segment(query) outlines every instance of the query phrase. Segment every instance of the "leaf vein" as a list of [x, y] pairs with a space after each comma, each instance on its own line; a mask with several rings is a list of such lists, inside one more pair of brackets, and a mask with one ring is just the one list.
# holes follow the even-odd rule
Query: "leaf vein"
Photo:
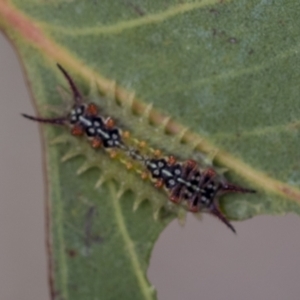
[[139, 261], [137, 253], [136, 254], [134, 243], [131, 238], [127, 229], [120, 205], [121, 196], [116, 193], [115, 187], [112, 182], [109, 186], [113, 206], [117, 225], [120, 231], [120, 233], [123, 239], [128, 256], [132, 265], [133, 270], [145, 299], [149, 300], [153, 300], [152, 294], [153, 290], [148, 284], [143, 274], [143, 271]]
[[[80, 29], [68, 28], [63, 26], [51, 25], [41, 22], [39, 23], [41, 27], [51, 29], [49, 30], [57, 31], [61, 34], [65, 34], [75, 36], [90, 35], [119, 34], [125, 30], [127, 30], [139, 27], [148, 25], [157, 24], [165, 21], [178, 15], [186, 13], [191, 11], [209, 6], [212, 6], [220, 3], [220, 0], [203, 0], [199, 2], [186, 3], [175, 6], [163, 11], [153, 14], [146, 15], [143, 17], [138, 18], [119, 22], [113, 25], [86, 28]], [[225, 0], [227, 4], [230, 0]]]
[[[193, 88], [207, 85], [208, 84], [214, 83], [218, 81], [224, 81], [229, 80], [251, 74], [254, 74], [267, 69], [269, 67], [273, 66], [278, 61], [286, 59], [295, 55], [299, 55], [300, 53], [299, 48], [300, 50], [300, 42], [297, 45], [279, 53], [272, 58], [265, 62], [260, 62], [251, 66], [247, 68], [234, 69], [223, 72], [215, 75], [209, 76], [205, 78], [199, 78], [194, 80], [189, 83], [191, 84], [186, 84], [183, 86], [178, 85], [171, 90], [168, 90], [168, 95], [184, 91], [190, 90]], [[161, 89], [154, 95], [157, 96], [162, 95], [166, 92]]]

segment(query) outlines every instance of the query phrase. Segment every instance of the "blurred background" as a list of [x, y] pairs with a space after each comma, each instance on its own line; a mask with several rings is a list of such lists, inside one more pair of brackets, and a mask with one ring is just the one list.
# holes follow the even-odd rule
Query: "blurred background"
[[[148, 277], [157, 290], [159, 300], [186, 300], [199, 299], [210, 300], [223, 299], [238, 300], [267, 299], [278, 300], [283, 299], [298, 300], [300, 296], [300, 217], [291, 214], [286, 216], [261, 216], [244, 222], [234, 223], [238, 233], [236, 237], [225, 226], [213, 218], [205, 215], [201, 223], [190, 215], [184, 228], [180, 227], [177, 221], [173, 221], [161, 235], [154, 248], [148, 273]], [[34, 114], [29, 91], [14, 49], [4, 36], [0, 35], [0, 169], [0, 300], [50, 300], [47, 273], [47, 259], [45, 243], [44, 209], [45, 193], [42, 169], [41, 143], [37, 124], [23, 119], [19, 113]]]

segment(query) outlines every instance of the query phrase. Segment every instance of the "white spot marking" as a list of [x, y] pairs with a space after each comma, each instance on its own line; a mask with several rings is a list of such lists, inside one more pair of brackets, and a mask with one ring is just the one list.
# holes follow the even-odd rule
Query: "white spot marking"
[[97, 133], [101, 135], [103, 137], [107, 139], [109, 139], [110, 136], [105, 132], [99, 128], [97, 129]]
[[162, 168], [164, 165], [162, 162], [158, 162], [158, 167]]
[[180, 175], [181, 173], [180, 169], [176, 169], [175, 172], [176, 175]]
[[173, 177], [173, 174], [167, 170], [164, 170], [163, 168], [162, 172], [163, 174], [168, 176], [169, 177]]
[[83, 116], [79, 116], [79, 120], [85, 125], [89, 127], [92, 126], [92, 122], [84, 117]]
[[169, 179], [169, 183], [171, 186], [175, 185], [175, 182], [172, 178], [170, 181]]
[[89, 133], [94, 134], [95, 133], [95, 129], [92, 127], [88, 129], [89, 131]]

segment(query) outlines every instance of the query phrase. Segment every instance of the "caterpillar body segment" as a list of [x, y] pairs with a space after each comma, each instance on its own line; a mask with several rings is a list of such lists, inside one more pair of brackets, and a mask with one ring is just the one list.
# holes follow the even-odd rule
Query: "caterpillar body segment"
[[[210, 163], [206, 165], [191, 159], [187, 160], [177, 160], [174, 155], [164, 156], [160, 150], [149, 147], [146, 142], [131, 137], [129, 131], [120, 128], [112, 117], [108, 117], [101, 115], [99, 107], [94, 102], [88, 103], [84, 102], [82, 95], [71, 77], [63, 67], [58, 64], [58, 67], [68, 82], [72, 92], [74, 104], [68, 114], [54, 118], [48, 118], [36, 117], [23, 114], [25, 118], [42, 123], [64, 126], [68, 126], [72, 135], [85, 137], [91, 145], [94, 151], [104, 151], [108, 153], [110, 158], [117, 160], [123, 164], [129, 172], [134, 169], [143, 179], [150, 179], [156, 188], [164, 190], [171, 204], [180, 205], [184, 207], [192, 213], [205, 212], [212, 214], [220, 220], [235, 233], [234, 228], [219, 208], [219, 197], [226, 193], [253, 193], [256, 191], [241, 187], [226, 181], [225, 177], [214, 169]], [[81, 174], [94, 166], [94, 162], [88, 161], [76, 172]], [[162, 206], [161, 202], [153, 200], [154, 214], [156, 219]], [[72, 151], [72, 149], [63, 157], [64, 161], [80, 154], [81, 150]], [[144, 198], [142, 196], [138, 196], [134, 204], [134, 209], [136, 209]], [[108, 178], [102, 174], [96, 185], [98, 187]], [[152, 104], [147, 107], [143, 117], [147, 117], [152, 111]], [[184, 137], [186, 130], [183, 130], [179, 138], [180, 140]], [[123, 182], [123, 193], [125, 187], [130, 186]], [[169, 118], [164, 121], [169, 122]], [[209, 161], [213, 159], [210, 156]]]

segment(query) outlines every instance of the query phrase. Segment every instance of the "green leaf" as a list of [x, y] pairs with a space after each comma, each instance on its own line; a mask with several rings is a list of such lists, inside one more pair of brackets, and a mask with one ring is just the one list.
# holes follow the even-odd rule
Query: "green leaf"
[[[50, 114], [44, 105], [60, 105], [61, 99], [57, 92], [57, 85], [67, 86], [55, 67], [57, 62], [64, 66], [72, 75], [82, 91], [108, 113], [131, 131], [134, 137], [146, 140], [150, 146], [186, 159], [204, 154], [209, 157], [214, 156], [216, 165], [229, 169], [228, 177], [231, 181], [258, 190], [256, 195], [234, 195], [221, 198], [221, 203], [226, 215], [233, 219], [242, 220], [259, 214], [300, 213], [300, 154], [299, 47], [300, 5], [295, 0], [263, 1], [222, 1], [210, 0], [183, 2], [177, 1], [49, 1], [8, 1], [0, 0], [0, 26], [16, 46], [25, 68], [40, 115]], [[51, 145], [51, 141], [64, 130], [44, 127], [49, 190], [49, 231], [54, 281], [52, 296], [59, 295], [64, 299], [152, 299], [156, 296], [145, 275], [151, 250], [158, 235], [175, 215], [162, 212], [158, 221], [153, 221], [153, 208], [156, 217], [166, 197], [148, 183], [144, 183], [120, 164], [104, 153], [96, 155], [83, 140], [72, 139], [65, 145]], [[92, 168], [78, 178], [76, 172], [84, 162], [86, 168], [101, 165], [101, 172], [114, 178], [95, 190], [94, 186], [100, 175], [99, 169]], [[150, 202], [143, 202], [135, 213], [131, 210], [135, 199], [141, 199], [143, 195], [149, 198]], [[72, 157], [76, 151], [85, 155], [62, 164], [60, 159], [68, 153]], [[103, 96], [88, 92], [93, 85], [99, 89]], [[148, 118], [140, 122], [148, 107]], [[137, 197], [140, 190], [144, 194]]]

